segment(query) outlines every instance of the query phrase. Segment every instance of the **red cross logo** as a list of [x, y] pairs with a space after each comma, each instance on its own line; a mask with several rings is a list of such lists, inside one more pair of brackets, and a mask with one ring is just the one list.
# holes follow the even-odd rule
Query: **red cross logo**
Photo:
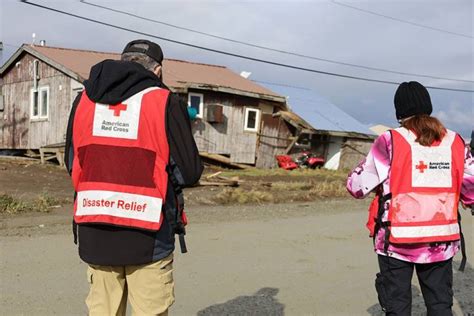
[[419, 164], [415, 166], [417, 170], [418, 169], [421, 172], [419, 173], [424, 173], [424, 170], [428, 168], [427, 164], [426, 166], [423, 161], [419, 161]]
[[125, 104], [120, 104], [116, 105], [109, 105], [109, 109], [114, 111], [114, 116], [120, 116], [121, 112], [122, 111], [126, 111], [127, 109], [127, 105]]

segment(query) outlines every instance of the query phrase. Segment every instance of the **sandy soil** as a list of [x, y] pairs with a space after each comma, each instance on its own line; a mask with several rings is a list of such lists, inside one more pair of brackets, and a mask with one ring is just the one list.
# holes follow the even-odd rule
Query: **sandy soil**
[[[371, 249], [371, 242], [364, 228], [366, 203], [347, 200], [328, 201], [319, 202], [253, 206], [197, 206], [189, 209], [191, 224], [188, 231], [189, 254], [182, 255], [177, 252], [175, 258], [176, 302], [171, 311], [172, 315], [381, 315], [373, 285], [376, 271], [376, 258]], [[67, 212], [51, 214], [27, 214], [1, 219], [0, 237], [1, 249], [0, 284], [0, 315], [84, 315], [86, 311], [84, 301], [87, 291], [85, 264], [80, 261], [70, 231], [70, 217]], [[455, 314], [462, 315], [474, 312], [472, 289], [473, 270], [470, 264], [465, 274], [455, 271]], [[424, 311], [422, 299], [416, 281], [413, 283], [414, 315], [422, 315]], [[468, 254], [473, 259], [472, 239], [473, 225], [472, 216], [465, 216], [464, 228], [469, 245]], [[456, 267], [461, 259], [457, 256]]]

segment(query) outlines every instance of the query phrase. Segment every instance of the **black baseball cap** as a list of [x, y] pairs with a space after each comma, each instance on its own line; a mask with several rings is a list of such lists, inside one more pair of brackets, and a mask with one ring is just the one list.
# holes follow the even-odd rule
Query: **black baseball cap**
[[[160, 46], [157, 44], [153, 42], [147, 40], [141, 39], [137, 40], [135, 40], [128, 43], [125, 47], [122, 53], [122, 54], [127, 53], [133, 52], [145, 54], [157, 62], [161, 65], [162, 65], [163, 57], [163, 52]], [[137, 44], [144, 44], [148, 45], [148, 48], [133, 47]]]

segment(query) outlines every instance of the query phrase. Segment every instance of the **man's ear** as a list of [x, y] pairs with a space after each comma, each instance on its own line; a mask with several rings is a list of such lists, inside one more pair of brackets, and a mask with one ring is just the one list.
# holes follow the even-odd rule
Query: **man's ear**
[[159, 77], [161, 78], [162, 68], [162, 67], [163, 66], [160, 65], [156, 66], [153, 72]]

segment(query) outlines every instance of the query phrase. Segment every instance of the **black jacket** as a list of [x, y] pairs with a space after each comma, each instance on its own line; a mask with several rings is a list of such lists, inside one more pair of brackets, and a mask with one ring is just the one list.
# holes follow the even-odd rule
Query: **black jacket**
[[[171, 229], [170, 221], [165, 217], [161, 228], [157, 233], [135, 229], [98, 224], [82, 224], [77, 226], [79, 250], [79, 255], [86, 263], [100, 265], [134, 265], [150, 263], [161, 259], [169, 255], [174, 249], [174, 234]], [[108, 104], [116, 104], [147, 88], [155, 86], [167, 88], [156, 75], [137, 63], [129, 62], [106, 60], [92, 67], [89, 79], [84, 82], [85, 92], [92, 101]], [[182, 187], [190, 186], [198, 181], [203, 169], [198, 150], [193, 137], [186, 104], [175, 94], [170, 94], [167, 104], [165, 121], [167, 137], [171, 156], [181, 173], [183, 181]], [[74, 101], [69, 118], [66, 141], [65, 161], [68, 171], [72, 172], [74, 154], [73, 143], [74, 116], [82, 94], [79, 94]], [[169, 203], [169, 195], [165, 203]], [[169, 183], [168, 191], [172, 190]]]

